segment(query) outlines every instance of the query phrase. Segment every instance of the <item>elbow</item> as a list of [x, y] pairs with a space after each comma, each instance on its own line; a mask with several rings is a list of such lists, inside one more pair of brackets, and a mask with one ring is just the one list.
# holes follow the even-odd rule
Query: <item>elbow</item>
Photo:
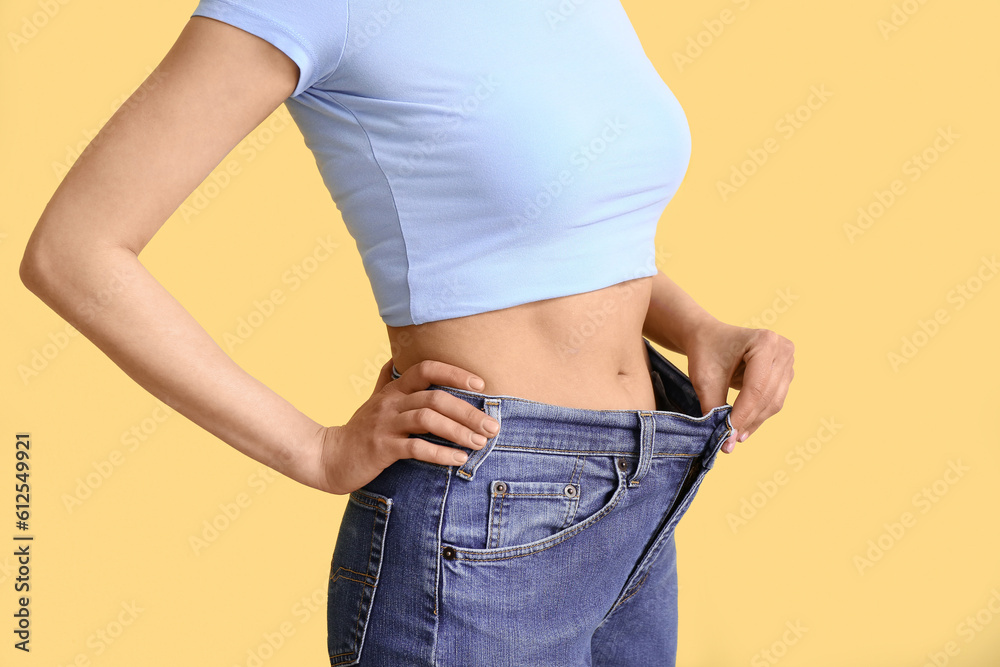
[[101, 296], [110, 289], [116, 291], [123, 276], [132, 275], [135, 267], [130, 264], [137, 261], [137, 255], [129, 249], [105, 237], [84, 233], [66, 224], [54, 225], [39, 221], [26, 243], [19, 266], [19, 278], [25, 287], [67, 319], [95, 296]]
[[60, 243], [58, 239], [53, 239], [51, 233], [41, 234], [37, 227], [26, 244], [19, 267], [19, 277], [23, 285], [30, 291], [44, 300], [48, 296], [64, 289], [75, 282], [79, 276], [73, 271], [79, 264], [78, 260], [83, 249], [76, 244]]
[[19, 277], [23, 285], [31, 292], [40, 296], [46, 287], [51, 285], [51, 260], [49, 254], [42, 250], [36, 236], [32, 235], [26, 246], [19, 265]]
[[122, 288], [125, 280], [134, 275], [135, 267], [128, 265], [138, 258], [128, 249], [98, 240], [71, 238], [63, 234], [45, 233], [39, 234], [37, 228], [25, 246], [19, 267], [19, 276], [23, 285], [56, 312], [69, 321], [93, 312], [95, 299], [102, 303]]

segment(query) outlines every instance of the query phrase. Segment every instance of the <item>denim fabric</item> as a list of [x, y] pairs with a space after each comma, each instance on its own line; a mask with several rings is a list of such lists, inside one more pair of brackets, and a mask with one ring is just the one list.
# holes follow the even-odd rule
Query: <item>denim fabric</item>
[[412, 459], [398, 460], [366, 486], [350, 494], [332, 560], [328, 604], [328, 640], [331, 666], [538, 667], [674, 666], [677, 640], [677, 577], [674, 532], [732, 429], [729, 405], [718, 406], [703, 416], [690, 380], [646, 341], [657, 410], [590, 410], [564, 407], [503, 395], [491, 395], [436, 385], [500, 420], [500, 430], [481, 451], [470, 450], [433, 434], [410, 435], [465, 450], [471, 457], [461, 466], [442, 466]]

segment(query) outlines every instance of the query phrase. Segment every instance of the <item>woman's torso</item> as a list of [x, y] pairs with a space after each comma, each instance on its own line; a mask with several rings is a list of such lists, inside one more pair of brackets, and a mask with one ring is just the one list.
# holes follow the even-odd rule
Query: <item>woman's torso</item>
[[647, 57], [619, 0], [597, 0], [567, 8], [541, 3], [403, 3], [388, 11], [382, 0], [356, 0], [350, 4], [350, 18], [327, 16], [321, 25], [344, 26], [342, 41], [318, 41], [338, 54], [336, 68], [305, 93], [286, 102], [357, 245], [392, 346], [394, 363], [401, 373], [424, 358], [445, 361], [483, 376], [486, 393], [511, 395], [563, 406], [596, 409], [652, 409], [654, 400], [642, 333], [655, 267], [655, 235], [658, 219], [685, 175], [692, 143], [683, 109]]
[[589, 409], [656, 409], [648, 360], [641, 334], [650, 298], [652, 278], [639, 278], [594, 291], [519, 305], [505, 309], [404, 327], [387, 327], [395, 367], [402, 373], [423, 359], [434, 359], [458, 366], [482, 377], [486, 384], [483, 394], [510, 395], [561, 406]]

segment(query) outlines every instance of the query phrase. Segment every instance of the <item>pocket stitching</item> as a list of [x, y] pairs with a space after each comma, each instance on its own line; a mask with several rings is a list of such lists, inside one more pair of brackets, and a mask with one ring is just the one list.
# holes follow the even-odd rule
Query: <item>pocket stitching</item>
[[[564, 534], [557, 534], [533, 543], [516, 547], [505, 547], [496, 553], [498, 557], [492, 558], [480, 556], [489, 556], [491, 549], [481, 550], [462, 548], [447, 544], [454, 552], [454, 560], [463, 560], [471, 562], [488, 562], [511, 559], [531, 555], [546, 550], [572, 537], [595, 524], [611, 512], [624, 495], [627, 489], [622, 472], [615, 465], [618, 481], [613, 498], [602, 508], [582, 522], [565, 530]], [[527, 548], [523, 553], [512, 553], [512, 555], [500, 556], [500, 554], [522, 551]]]
[[[520, 497], [561, 499], [567, 503], [563, 518], [556, 529], [557, 532], [564, 530], [571, 523], [569, 519], [575, 516], [579, 506], [579, 483], [569, 483], [578, 488], [576, 497], [566, 497], [565, 492], [512, 492], [492, 493], [489, 509], [489, 520], [487, 528], [486, 549], [499, 549], [500, 537], [504, 512], [510, 504], [509, 498]], [[528, 482], [527, 484], [540, 486], [544, 484], [548, 486], [565, 488], [566, 482]], [[507, 481], [508, 489], [511, 485], [518, 486], [520, 482]], [[517, 547], [502, 547], [508, 549]]]
[[[344, 567], [339, 567], [336, 574], [330, 580], [335, 581], [338, 579], [344, 579], [362, 584], [368, 586], [374, 586], [374, 585], [365, 580], [356, 579], [340, 575], [340, 571], [348, 572], [358, 575], [366, 579], [370, 576]], [[374, 523], [373, 525], [373, 544], [374, 542]]]

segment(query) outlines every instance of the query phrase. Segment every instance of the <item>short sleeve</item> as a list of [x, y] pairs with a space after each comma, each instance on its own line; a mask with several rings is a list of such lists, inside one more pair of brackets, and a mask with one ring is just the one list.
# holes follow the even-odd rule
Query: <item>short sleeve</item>
[[227, 23], [264, 39], [282, 51], [298, 65], [300, 73], [298, 82], [290, 97], [295, 97], [333, 73], [337, 68], [346, 43], [348, 0], [200, 0], [191, 16], [203, 16]]

